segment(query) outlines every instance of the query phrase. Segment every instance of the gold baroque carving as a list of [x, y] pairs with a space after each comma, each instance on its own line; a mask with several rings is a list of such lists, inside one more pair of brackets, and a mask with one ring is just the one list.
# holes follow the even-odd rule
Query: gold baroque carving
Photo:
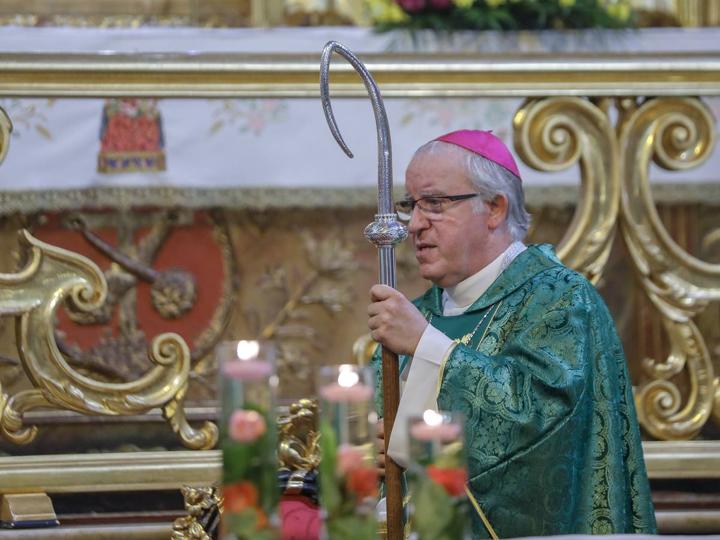
[[259, 339], [274, 339], [278, 345], [277, 363], [281, 384], [291, 380], [309, 381], [311, 373], [309, 355], [310, 346], [321, 350], [320, 338], [308, 313], [309, 307], [323, 307], [331, 316], [347, 308], [353, 300], [352, 287], [346, 277], [357, 268], [354, 253], [347, 243], [334, 236], [317, 239], [306, 229], [299, 233], [304, 245], [310, 270], [300, 276], [299, 283], [294, 284], [288, 275], [290, 268], [283, 266], [272, 267], [262, 276], [260, 287], [265, 292], [279, 293], [283, 304], [274, 306], [272, 317], [263, 317], [256, 307], [248, 311], [248, 316], [258, 327]]
[[[711, 154], [716, 130], [712, 116], [699, 99], [663, 98], [648, 101], [625, 118], [620, 135], [620, 155], [622, 171], [622, 232], [641, 283], [653, 304], [659, 311], [669, 338], [671, 350], [664, 362], [648, 358], [643, 360], [643, 367], [653, 380], [640, 388], [636, 397], [640, 423], [655, 437], [668, 440], [693, 438], [705, 424], [713, 411], [716, 418], [720, 419], [720, 379], [715, 378], [709, 351], [701, 334], [692, 318], [706, 308], [710, 301], [720, 300], [720, 265], [707, 263], [689, 254], [672, 239], [656, 211], [649, 183], [648, 170], [651, 161], [668, 170], [683, 170], [697, 166]], [[688, 375], [689, 391], [685, 403], [672, 378], [683, 371]]]
[[320, 434], [317, 428], [318, 404], [316, 400], [302, 399], [291, 405], [288, 414], [278, 419], [279, 438], [278, 455], [279, 466], [290, 471], [308, 471], [318, 467], [320, 460], [320, 448], [319, 444]]
[[239, 289], [236, 257], [232, 246], [230, 230], [225, 213], [219, 210], [213, 210], [210, 214], [213, 224], [212, 234], [222, 253], [224, 282], [222, 298], [218, 304], [209, 323], [205, 329], [195, 341], [191, 356], [193, 366], [190, 375], [190, 380], [200, 380], [204, 382], [204, 388], [211, 392], [215, 385], [213, 365], [214, 360], [210, 354], [228, 326], [236, 300], [237, 290]]
[[34, 387], [11, 396], [0, 392], [0, 431], [5, 438], [17, 444], [30, 443], [37, 434], [37, 427], [23, 425], [23, 412], [42, 407], [65, 409], [92, 415], [121, 415], [140, 414], [160, 406], [184, 443], [191, 448], [210, 448], [217, 442], [217, 428], [208, 422], [198, 431], [187, 424], [180, 404], [186, 388], [190, 366], [190, 353], [182, 337], [172, 333], [161, 334], [152, 341], [148, 353], [154, 367], [138, 380], [124, 383], [105, 383], [79, 373], [65, 361], [55, 341], [54, 319], [57, 308], [65, 301], [70, 310], [85, 312], [95, 309], [105, 301], [108, 286], [98, 267], [86, 258], [39, 241], [23, 230], [20, 234], [20, 241], [28, 256], [24, 268], [14, 274], [0, 274], [0, 314], [15, 316], [17, 346], [23, 366]]
[[0, 165], [4, 160], [8, 151], [10, 142], [10, 138], [13, 127], [10, 118], [2, 107], [0, 107]]
[[[136, 312], [136, 288], [139, 281], [152, 283], [151, 291], [153, 306], [163, 318], [172, 319], [193, 308], [195, 297], [195, 276], [189, 272], [174, 268], [160, 272], [152, 266], [158, 251], [176, 226], [191, 224], [193, 220], [193, 211], [172, 209], [147, 215], [135, 213], [104, 214], [72, 213], [64, 219], [64, 225], [78, 230], [92, 246], [114, 262], [104, 273], [108, 288], [107, 298], [103, 304], [93, 311], [84, 313], [70, 313], [70, 317], [78, 324], [107, 324], [116, 309], [121, 321], [119, 337], [108, 336], [90, 350], [84, 351], [66, 342], [61, 334], [55, 336], [61, 352], [72, 361], [73, 365], [121, 381], [134, 378], [147, 369], [147, 339], [139, 324]], [[223, 293], [213, 312], [211, 319], [191, 347], [191, 379], [203, 380], [207, 386], [213, 386], [207, 382], [207, 357], [227, 326], [235, 299], [236, 264], [229, 238], [229, 232], [225, 218], [221, 211], [209, 211], [213, 238], [220, 248], [223, 267]], [[93, 229], [109, 226], [117, 227], [119, 240], [117, 246], [109, 245], [93, 233]], [[133, 232], [140, 227], [149, 225], [150, 232], [139, 241], [135, 240]]]
[[620, 190], [617, 160], [618, 152], [616, 138], [612, 125], [603, 109], [584, 99], [572, 97], [540, 99], [530, 99], [518, 110], [513, 119], [515, 148], [521, 158], [530, 166], [541, 171], [560, 171], [576, 164], [581, 166], [581, 185], [576, 212], [566, 234], [557, 246], [557, 254], [569, 266], [583, 273], [595, 284], [599, 279], [609, 256], [615, 233], [615, 223], [618, 215]]
[[170, 540], [211, 540], [217, 531], [223, 502], [215, 486], [194, 488], [189, 486], [184, 486], [180, 489], [184, 499], [184, 505], [187, 515], [176, 519], [173, 524], [173, 530]]

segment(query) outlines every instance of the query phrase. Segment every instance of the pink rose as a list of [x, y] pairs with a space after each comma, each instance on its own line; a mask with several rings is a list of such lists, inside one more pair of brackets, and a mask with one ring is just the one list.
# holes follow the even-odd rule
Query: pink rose
[[228, 431], [230, 438], [236, 441], [246, 443], [255, 441], [263, 435], [267, 428], [265, 420], [261, 414], [253, 410], [237, 410], [232, 413], [228, 423]]
[[337, 472], [342, 475], [346, 475], [351, 471], [363, 466], [365, 455], [361, 449], [349, 444], [341, 444], [337, 450], [337, 462], [336, 464]]

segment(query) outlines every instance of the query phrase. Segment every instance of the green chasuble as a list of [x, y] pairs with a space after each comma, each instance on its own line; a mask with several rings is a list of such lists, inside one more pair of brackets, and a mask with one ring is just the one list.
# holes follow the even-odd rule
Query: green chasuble
[[[532, 246], [518, 256], [462, 316], [442, 316], [442, 290], [434, 286], [414, 303], [435, 327], [459, 342], [444, 363], [437, 403], [440, 410], [459, 411], [465, 415], [469, 489], [499, 537], [569, 534], [655, 533], [656, 527], [631, 387], [623, 351], [610, 312], [593, 286], [584, 277], [562, 265], [549, 245]], [[477, 539], [489, 534], [476, 514], [472, 528]], [[380, 390], [379, 354], [373, 361]], [[380, 391], [376, 392], [378, 411], [382, 412]]]

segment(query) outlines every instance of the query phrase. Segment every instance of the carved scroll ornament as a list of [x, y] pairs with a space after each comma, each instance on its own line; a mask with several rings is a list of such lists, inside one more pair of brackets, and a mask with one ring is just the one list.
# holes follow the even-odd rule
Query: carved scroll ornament
[[[690, 439], [696, 436], [712, 415], [720, 422], [720, 377], [716, 377], [708, 348], [693, 318], [707, 307], [709, 302], [720, 300], [720, 265], [707, 263], [689, 254], [674, 241], [658, 216], [650, 189], [648, 174], [651, 161], [668, 170], [682, 170], [698, 166], [712, 153], [716, 127], [711, 114], [699, 99], [683, 98], [652, 99], [640, 105], [632, 98], [619, 99], [617, 126], [611, 124], [606, 101], [597, 105], [585, 99], [571, 98], [528, 99], [514, 116], [514, 142], [518, 154], [530, 166], [542, 171], [557, 171], [579, 164], [581, 173], [580, 198], [573, 220], [556, 252], [564, 262], [597, 284], [612, 248], [616, 219], [620, 218], [623, 236], [642, 287], [659, 313], [670, 341], [670, 353], [664, 361], [646, 358], [642, 365], [651, 380], [640, 387], [636, 394], [639, 421], [653, 437], [666, 440]], [[672, 378], [685, 374], [690, 389], [683, 393]]]
[[96, 265], [82, 256], [41, 242], [25, 231], [20, 231], [20, 242], [27, 255], [27, 262], [20, 272], [12, 274], [0, 274], [0, 314], [14, 316], [16, 320], [16, 338], [22, 364], [33, 386], [12, 396], [0, 391], [0, 431], [5, 438], [17, 444], [29, 443], [37, 435], [37, 427], [23, 425], [23, 413], [36, 408], [66, 409], [89, 415], [120, 415], [141, 414], [159, 406], [185, 445], [196, 449], [213, 447], [217, 438], [217, 427], [207, 422], [198, 430], [188, 426], [181, 403], [187, 386], [190, 366], [190, 355], [187, 345], [179, 335], [171, 333], [161, 334], [152, 341], [148, 353], [154, 367], [137, 380], [125, 383], [107, 383], [83, 375], [66, 362], [55, 341], [54, 320], [57, 309], [64, 301], [68, 309], [85, 312], [98, 308], [106, 298], [107, 286], [104, 277]]
[[[670, 353], [665, 361], [647, 358], [643, 360], [643, 367], [653, 380], [641, 388], [636, 396], [639, 418], [644, 427], [654, 436], [661, 439], [688, 439], [694, 437], [706, 423], [712, 413], [720, 421], [720, 378], [715, 377], [709, 351], [692, 317], [705, 309], [710, 301], [720, 300], [720, 265], [707, 263], [691, 255], [674, 241], [664, 226], [655, 208], [648, 179], [648, 169], [652, 161], [667, 170], [682, 170], [698, 166], [711, 154], [714, 145], [715, 127], [713, 117], [698, 99], [664, 98], [648, 101], [627, 117], [623, 124], [620, 135], [622, 178], [622, 231], [642, 287], [660, 313], [670, 341]], [[684, 371], [687, 375], [689, 389], [684, 405], [681, 392], [671, 378]]]
[[579, 163], [582, 172], [580, 196], [575, 214], [566, 234], [557, 247], [557, 254], [567, 265], [583, 273], [594, 283], [598, 281], [606, 264], [613, 242], [619, 205], [619, 183], [617, 142], [613, 127], [604, 111], [589, 101], [572, 97], [527, 100], [514, 116], [514, 144], [519, 155], [529, 166], [542, 171], [560, 171]]

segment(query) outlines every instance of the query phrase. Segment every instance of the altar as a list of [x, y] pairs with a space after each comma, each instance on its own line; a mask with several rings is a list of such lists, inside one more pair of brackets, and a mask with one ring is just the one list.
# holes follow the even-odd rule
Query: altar
[[[0, 171], [0, 212], [74, 208], [85, 199], [84, 208], [137, 205], [203, 207], [372, 206], [374, 182], [374, 124], [359, 113], [368, 107], [357, 83], [339, 93], [338, 115], [349, 134], [356, 158], [348, 161], [317, 123], [321, 115], [313, 73], [321, 46], [332, 38], [363, 54], [382, 82], [394, 143], [395, 170], [403, 172], [417, 143], [461, 123], [471, 128], [490, 129], [508, 142], [512, 137], [512, 118], [527, 97], [589, 94], [608, 97], [690, 94], [699, 91], [709, 109], [717, 114], [719, 97], [712, 74], [720, 33], [717, 29], [655, 29], [616, 31], [462, 34], [444, 39], [428, 33], [411, 41], [407, 35], [379, 34], [360, 28], [282, 29], [120, 29], [6, 28], [0, 38], [3, 53], [3, 107], [14, 122], [12, 146]], [[703, 164], [680, 174], [654, 167], [650, 178], [660, 200], [717, 201], [717, 151]], [[531, 204], [567, 205], [576, 200], [579, 174], [573, 167], [544, 171], [520, 163]], [[148, 140], [129, 140], [132, 127], [120, 128], [133, 117], [148, 119]], [[635, 72], [638, 80], [614, 87], [613, 80]], [[588, 76], [605, 72], [613, 74], [594, 83]], [[673, 87], [663, 87], [665, 78], [673, 78]], [[41, 150], [43, 159], [26, 159]]]
[[[404, 195], [403, 173], [418, 145], [456, 127], [491, 130], [515, 151], [533, 221], [529, 241], [555, 243], [564, 262], [593, 280], [610, 307], [628, 357], [661, 534], [719, 532], [717, 480], [720, 476], [719, 328], [720, 306], [720, 152], [715, 145], [720, 111], [720, 30], [714, 28], [458, 34], [451, 38], [428, 34], [376, 33], [364, 28], [203, 29], [199, 28], [6, 28], [0, 31], [0, 244], [14, 256], [3, 259], [0, 311], [17, 316], [16, 297], [42, 303], [69, 292], [74, 279], [107, 287], [107, 306], [84, 318], [62, 309], [58, 317], [39, 320], [32, 331], [1, 327], [3, 400], [35, 386], [24, 374], [19, 346], [43, 330], [59, 348], [48, 357], [100, 382], [96, 395], [63, 407], [62, 375], [45, 406], [6, 412], [1, 425], [14, 436], [0, 445], [0, 494], [11, 495], [27, 490], [49, 496], [61, 524], [108, 538], [169, 538], [173, 521], [189, 511], [178, 490], [218, 484], [223, 473], [218, 440], [217, 365], [212, 352], [220, 341], [260, 335], [277, 341], [280, 411], [287, 414], [298, 400], [315, 394], [315, 374], [320, 365], [367, 361], [365, 298], [376, 277], [376, 251], [360, 234], [375, 212], [377, 171], [375, 127], [365, 89], [348, 65], [332, 65], [331, 86], [337, 119], [356, 158], [348, 160], [325, 127], [319, 100], [318, 73], [320, 49], [331, 38], [355, 50], [376, 78], [385, 99], [392, 136], [396, 198]], [[115, 404], [116, 385], [145, 380], [162, 337], [170, 333], [179, 360], [164, 400], [150, 403], [142, 392], [132, 406]], [[92, 262], [59, 271], [55, 286], [18, 287], [17, 261], [25, 253], [51, 253], [55, 246]], [[398, 287], [411, 298], [424, 290], [411, 248], [397, 247]], [[61, 529], [0, 533], [0, 538], [54, 538]], [[116, 524], [125, 512], [134, 526]], [[673, 287], [657, 288], [657, 275]], [[38, 432], [24, 439], [26, 426]]]

